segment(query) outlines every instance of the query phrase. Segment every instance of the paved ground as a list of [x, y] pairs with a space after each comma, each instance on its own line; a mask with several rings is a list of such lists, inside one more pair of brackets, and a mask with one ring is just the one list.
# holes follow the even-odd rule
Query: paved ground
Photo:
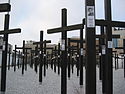
[[[5, 93], [1, 93], [0, 91], [0, 94], [62, 94], [60, 93], [61, 89], [60, 84], [60, 79], [61, 79], [59, 75], [54, 73], [51, 69], [52, 68], [48, 68], [47, 72], [47, 76], [45, 77], [43, 77], [43, 82], [41, 85], [38, 81], [38, 74], [35, 73], [34, 70], [28, 67], [28, 72], [27, 70], [23, 76], [21, 74], [21, 69], [20, 69], [15, 72], [14, 73], [12, 67], [11, 70], [7, 72], [7, 88]], [[123, 77], [123, 69], [119, 69], [119, 70], [114, 71], [114, 94], [125, 94], [125, 79]], [[85, 89], [85, 85], [82, 88], [80, 88], [79, 83], [79, 77], [76, 76], [76, 71], [71, 77], [70, 81], [69, 79], [68, 82], [68, 89], [67, 94], [85, 94], [84, 91], [85, 93], [84, 87]], [[101, 91], [101, 81], [98, 80], [98, 67], [97, 70], [97, 94], [102, 94]], [[85, 80], [84, 79], [84, 84], [85, 84]], [[75, 70], [75, 67], [74, 68]]]

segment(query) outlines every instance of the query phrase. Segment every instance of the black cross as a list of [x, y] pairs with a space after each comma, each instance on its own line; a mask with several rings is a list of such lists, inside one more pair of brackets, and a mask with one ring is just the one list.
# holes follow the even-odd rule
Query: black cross
[[[45, 57], [46, 53], [46, 43], [51, 43], [51, 40], [44, 40], [43, 42], [43, 32], [41, 30], [40, 41], [41, 42], [35, 42], [32, 44], [37, 45], [39, 44], [40, 46], [40, 52], [41, 50], [40, 57], [40, 61], [41, 61], [40, 65], [39, 78], [39, 82], [42, 82], [42, 60], [43, 58], [44, 66], [44, 76], [46, 76], [46, 64], [45, 66], [46, 59], [46, 55]], [[44, 55], [43, 53], [43, 43], [44, 45]], [[41, 56], [42, 56], [42, 57], [41, 58]], [[44, 56], [44, 59], [43, 57]]]
[[[61, 58], [62, 58], [61, 67], [61, 94], [67, 94], [67, 75], [66, 71], [67, 61], [67, 31], [63, 29], [62, 31], [61, 29], [62, 37], [62, 42], [61, 49], [62, 53]], [[66, 9], [62, 9], [62, 28], [66, 26], [67, 26], [67, 10]], [[49, 33], [49, 31], [46, 32]], [[55, 33], [57, 32], [52, 32]]]
[[[79, 83], [80, 85], [83, 85], [83, 62], [85, 61], [83, 60], [83, 44], [85, 41], [83, 40], [83, 29], [80, 29], [80, 40], [71, 39], [69, 40], [70, 42], [76, 42], [77, 43], [77, 46], [78, 46], [78, 43], [80, 43], [80, 50], [77, 50], [77, 53], [79, 53], [79, 57], [81, 58], [79, 60], [80, 60], [80, 63], [78, 63], [79, 64], [77, 69], [79, 69], [79, 66], [80, 66], [80, 80], [79, 80]], [[78, 60], [78, 57], [77, 57], [77, 60]], [[78, 71], [77, 71], [77, 74], [78, 74]], [[79, 48], [79, 47], [76, 47]], [[69, 47], [70, 47], [70, 46]], [[70, 49], [70, 48], [69, 48]]]
[[6, 69], [7, 61], [7, 57], [8, 43], [8, 34], [13, 33], [20, 33], [21, 31], [21, 29], [15, 29], [9, 30], [9, 20], [10, 16], [11, 15], [7, 14], [5, 16], [4, 31], [1, 31], [0, 34], [3, 34], [4, 36], [3, 40], [4, 42], [3, 50], [2, 55], [2, 61], [1, 74], [1, 91], [5, 92], [6, 88]]
[[23, 47], [17, 47], [14, 49], [22, 49], [23, 50], [22, 53], [23, 58], [22, 67], [22, 76], [24, 73], [24, 64], [25, 66], [25, 70], [26, 68], [26, 64], [24, 63], [25, 61], [24, 57], [25, 59], [25, 54], [27, 54], [25, 50], [30, 49], [31, 51], [31, 48], [26, 48], [25, 45], [25, 40], [23, 40]]

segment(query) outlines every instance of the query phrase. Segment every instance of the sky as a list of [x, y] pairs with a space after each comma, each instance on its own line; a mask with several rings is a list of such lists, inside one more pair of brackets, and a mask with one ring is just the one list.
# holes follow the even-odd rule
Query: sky
[[[69, 25], [78, 24], [82, 22], [82, 20], [85, 16], [85, 0], [11, 0], [10, 3], [11, 3], [10, 22], [10, 29], [19, 28], [21, 28], [21, 33], [19, 34], [15, 34], [9, 35], [9, 43], [13, 45], [22, 46], [23, 40], [29, 41], [27, 40], [39, 41], [40, 37], [40, 32], [41, 30], [44, 31], [44, 39], [48, 40], [52, 40], [52, 43], [57, 43], [59, 40], [61, 36], [61, 33], [55, 34], [47, 34], [47, 29], [61, 27], [61, 9], [66, 8], [67, 8], [67, 16], [68, 20], [67, 25]], [[125, 5], [125, 0], [112, 0], [112, 20], [123, 21], [125, 21], [125, 8], [124, 3]], [[104, 19], [104, 0], [95, 0], [95, 4], [96, 18], [100, 19]], [[0, 13], [0, 30], [3, 30], [4, 26], [4, 15], [7, 13]], [[79, 31], [72, 31], [68, 32], [68, 37], [74, 37], [79, 36]], [[7, 0], [0, 0], [0, 3], [7, 2], [9, 1]]]

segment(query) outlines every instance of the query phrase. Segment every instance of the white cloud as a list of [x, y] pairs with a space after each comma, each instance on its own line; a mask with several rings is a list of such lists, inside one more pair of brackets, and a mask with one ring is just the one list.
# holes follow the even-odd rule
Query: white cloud
[[[11, 28], [20, 27], [22, 28], [22, 32], [20, 37], [20, 35], [16, 36], [9, 37], [11, 42], [14, 38], [19, 36], [21, 40], [21, 35], [22, 37], [24, 39], [29, 39], [38, 40], [39, 38], [39, 34], [40, 30], [41, 30], [45, 31], [44, 38], [45, 39], [52, 39], [52, 42], [57, 42], [59, 40], [60, 36], [60, 34], [56, 34], [48, 35], [46, 31], [46, 30], [50, 28], [59, 27], [61, 26], [61, 9], [66, 7], [68, 10], [68, 23], [70, 24], [79, 23], [79, 20], [81, 24], [81, 20], [83, 17], [84, 13], [84, 2], [82, 2], [83, 4], [81, 4], [81, 2], [82, 1], [70, 0], [38, 0], [36, 3], [36, 0], [19, 0], [11, 2], [12, 4], [11, 21]], [[80, 6], [80, 8], [83, 8], [83, 9], [79, 9], [78, 6]], [[82, 13], [81, 14], [81, 15], [78, 14]], [[80, 3], [81, 5], [79, 5]], [[14, 43], [16, 43], [15, 41]]]

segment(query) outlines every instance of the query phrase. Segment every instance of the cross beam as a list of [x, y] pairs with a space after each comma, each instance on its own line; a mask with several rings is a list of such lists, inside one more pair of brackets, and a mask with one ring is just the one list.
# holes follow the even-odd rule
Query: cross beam
[[[48, 29], [47, 32], [49, 34], [54, 33], [58, 33], [63, 31], [61, 30], [67, 31], [78, 30], [83, 28], [83, 25], [85, 25], [85, 19], [83, 19], [83, 24], [79, 24], [73, 25], [62, 27], [52, 29]], [[99, 19], [96, 19], [95, 22], [96, 26], [108, 26], [110, 24], [111, 27], [125, 27], [125, 22], [117, 21], [111, 21]]]
[[[106, 38], [106, 35], [96, 35], [96, 38]], [[112, 35], [112, 38], [120, 38], [120, 35]]]
[[0, 31], [0, 35], [7, 34], [20, 33], [21, 33], [21, 29], [19, 28], [15, 29], [4, 30]]
[[84, 41], [80, 40], [71, 39], [68, 41], [73, 42], [75, 42], [82, 43], [80, 42], [84, 43], [86, 41], [82, 40]]
[[9, 12], [11, 9], [11, 5], [8, 3], [2, 3], [4, 4], [0, 4], [0, 12]]
[[51, 43], [51, 40], [44, 40], [46, 41], [36, 42], [33, 43], [34, 45], [37, 44], [49, 43]]

